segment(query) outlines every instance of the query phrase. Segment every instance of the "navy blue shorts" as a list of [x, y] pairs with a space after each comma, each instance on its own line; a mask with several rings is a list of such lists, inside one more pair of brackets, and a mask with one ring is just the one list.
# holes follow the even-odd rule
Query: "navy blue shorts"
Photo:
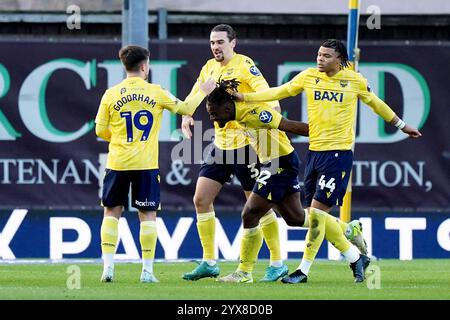
[[269, 163], [265, 164], [261, 164], [260, 173], [252, 191], [271, 202], [276, 203], [280, 203], [285, 198], [296, 192], [300, 192], [300, 186], [298, 178], [300, 162], [297, 152], [295, 150], [287, 155], [273, 160]]
[[346, 190], [349, 179], [353, 161], [353, 152], [350, 150], [336, 150], [334, 151], [308, 151], [305, 171], [304, 176], [305, 206], [309, 207], [314, 199], [330, 207], [334, 205], [341, 206]]
[[210, 150], [199, 171], [199, 177], [206, 177], [222, 184], [224, 184], [231, 181], [233, 174], [238, 179], [242, 186], [244, 191], [251, 191], [255, 183], [255, 180], [259, 173], [259, 160], [254, 150], [248, 145], [245, 147], [233, 150], [224, 150], [220, 149], [215, 146]]
[[121, 206], [128, 207], [128, 197], [130, 186], [131, 184], [132, 203], [132, 207], [136, 208], [143, 211], [157, 211], [160, 205], [160, 184], [159, 169], [120, 171], [106, 169], [103, 182], [102, 199], [102, 206], [109, 207]]

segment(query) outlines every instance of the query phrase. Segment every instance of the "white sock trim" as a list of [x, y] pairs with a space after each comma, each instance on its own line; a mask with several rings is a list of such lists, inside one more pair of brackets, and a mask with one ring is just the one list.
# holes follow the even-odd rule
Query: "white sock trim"
[[102, 257], [104, 266], [104, 270], [105, 269], [109, 267], [115, 268], [114, 267], [114, 253], [103, 253]]
[[213, 210], [212, 212], [202, 213], [197, 213], [197, 221], [206, 221], [215, 217], [215, 213]]
[[216, 260], [211, 260], [207, 259], [209, 260], [202, 260], [205, 262], [210, 266], [213, 266], [217, 264]]
[[360, 257], [360, 252], [353, 244], [347, 251], [343, 252], [342, 253], [345, 258], [349, 263], [353, 263], [357, 261]]
[[270, 266], [277, 268], [279, 268], [283, 265], [283, 261], [281, 260], [272, 260], [274, 261], [270, 261]]
[[309, 271], [310, 268], [313, 262], [305, 259], [303, 258], [297, 270], [301, 270], [303, 274], [308, 275]]
[[154, 260], [152, 259], [143, 259], [142, 262], [143, 263], [142, 270], [145, 270], [149, 272], [149, 273], [153, 273], [153, 264]]

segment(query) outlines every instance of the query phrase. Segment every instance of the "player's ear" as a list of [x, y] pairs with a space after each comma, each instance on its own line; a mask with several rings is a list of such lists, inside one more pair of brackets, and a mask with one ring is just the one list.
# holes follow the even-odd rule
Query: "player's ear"
[[229, 43], [231, 43], [231, 47], [234, 49], [236, 45], [237, 41], [236, 37], [235, 39], [234, 39]]

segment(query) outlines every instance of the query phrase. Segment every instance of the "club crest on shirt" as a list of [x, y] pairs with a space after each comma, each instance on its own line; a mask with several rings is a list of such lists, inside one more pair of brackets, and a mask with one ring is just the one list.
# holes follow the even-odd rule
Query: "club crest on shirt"
[[253, 109], [250, 111], [250, 115], [251, 114], [255, 115], [257, 113], [255, 109]]
[[317, 84], [320, 82], [320, 78], [316, 78], [315, 81], [316, 85]]
[[348, 80], [340, 80], [340, 84], [342, 88], [345, 88], [348, 84]]
[[271, 122], [273, 117], [271, 113], [267, 111], [263, 111], [259, 114], [259, 118], [261, 122], [266, 123], [266, 124]]
[[234, 70], [232, 67], [230, 70], [229, 68], [226, 72], [227, 77], [228, 76], [232, 74], [234, 71]]
[[120, 92], [121, 94], [122, 95], [126, 93], [126, 88], [121, 88]]
[[261, 74], [259, 70], [256, 66], [251, 66], [249, 69], [250, 73], [256, 76], [262, 75]]

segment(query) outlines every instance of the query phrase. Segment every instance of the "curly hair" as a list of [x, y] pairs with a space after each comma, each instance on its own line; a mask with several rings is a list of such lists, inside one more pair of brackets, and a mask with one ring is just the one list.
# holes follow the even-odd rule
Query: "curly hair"
[[208, 95], [207, 99], [207, 103], [217, 105], [222, 105], [228, 103], [233, 103], [235, 99], [232, 93], [236, 92], [240, 82], [235, 78], [228, 80], [219, 79], [217, 82], [217, 87]]

